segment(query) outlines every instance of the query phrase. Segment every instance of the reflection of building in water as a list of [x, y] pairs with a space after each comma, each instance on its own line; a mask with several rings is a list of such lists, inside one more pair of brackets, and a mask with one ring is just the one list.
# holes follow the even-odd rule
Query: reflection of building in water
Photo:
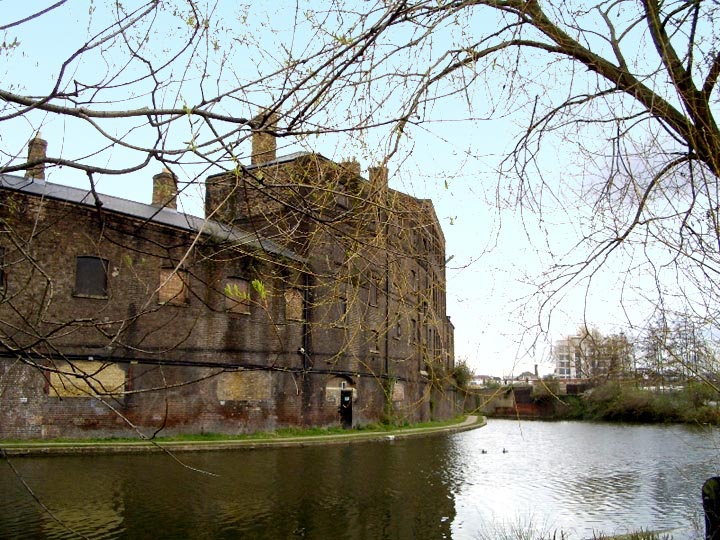
[[[273, 137], [257, 133], [254, 163], [207, 179], [206, 219], [177, 212], [178, 179], [167, 170], [153, 177], [153, 203], [148, 205], [46, 182], [42, 166], [28, 170], [28, 177], [0, 176], [2, 235], [0, 242], [1, 287], [0, 308], [0, 438], [34, 438], [135, 435], [134, 425], [146, 434], [223, 432], [234, 433], [298, 426], [339, 424], [340, 401], [350, 397], [342, 421], [352, 427], [391, 418], [413, 421], [454, 417], [453, 329], [445, 310], [445, 243], [431, 201], [418, 199], [388, 188], [387, 168], [371, 168], [369, 181], [361, 177], [357, 163], [337, 164], [317, 154], [302, 153], [276, 158]], [[34, 157], [47, 146], [33, 139]]]
[[61, 538], [66, 537], [69, 531], [76, 531], [80, 534], [94, 538], [113, 537], [118, 530], [122, 530], [124, 523], [122, 508], [118, 508], [113, 505], [113, 501], [99, 501], [103, 506], [68, 506], [63, 507], [52, 513], [53, 517], [46, 515], [43, 522], [41, 538]]
[[[117, 538], [124, 529], [126, 516], [123, 491], [125, 487], [122, 483], [112, 481], [112, 477], [94, 472], [92, 468], [92, 458], [81, 459], [49, 458], [36, 458], [18, 464], [24, 478], [29, 483], [34, 494], [41, 503], [49, 508], [50, 513], [37, 506], [32, 507], [37, 510], [38, 524], [32, 537], [43, 538], [70, 538], [74, 537], [95, 538]], [[6, 536], [0, 527], [0, 537], [7, 538], [26, 537], [27, 529], [20, 535], [10, 534]], [[19, 494], [30, 497], [21, 486]], [[23, 512], [19, 511], [18, 519], [24, 522]], [[10, 496], [10, 492], [5, 485], [4, 494]], [[0, 522], [4, 521], [5, 514], [3, 511]], [[22, 505], [14, 504], [17, 511]]]
[[[451, 524], [456, 515], [454, 490], [460, 471], [453, 471], [453, 448], [447, 437], [349, 445], [176, 454], [177, 461], [165, 454], [62, 457], [14, 460], [40, 500], [63, 522], [57, 524], [35, 503], [8, 468], [0, 469], [0, 487], [6, 511], [0, 513], [0, 538], [74, 538], [65, 525], [90, 538], [250, 538], [281, 539], [298, 537], [364, 539], [387, 538], [451, 538]], [[181, 463], [187, 464], [208, 474], [184, 467]]]

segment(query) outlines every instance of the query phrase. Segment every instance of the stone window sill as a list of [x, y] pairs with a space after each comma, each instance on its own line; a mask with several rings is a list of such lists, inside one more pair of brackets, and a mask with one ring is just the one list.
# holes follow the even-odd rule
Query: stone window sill
[[89, 294], [77, 293], [73, 293], [73, 297], [77, 298], [92, 299], [102, 300], [106, 300], [109, 298], [108, 295], [97, 295]]

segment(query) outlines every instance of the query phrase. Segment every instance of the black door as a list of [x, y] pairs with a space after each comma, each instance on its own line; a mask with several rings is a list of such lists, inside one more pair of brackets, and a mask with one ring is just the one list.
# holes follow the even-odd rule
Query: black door
[[352, 395], [353, 393], [351, 389], [346, 390], [341, 390], [340, 409], [341, 424], [344, 429], [352, 429]]

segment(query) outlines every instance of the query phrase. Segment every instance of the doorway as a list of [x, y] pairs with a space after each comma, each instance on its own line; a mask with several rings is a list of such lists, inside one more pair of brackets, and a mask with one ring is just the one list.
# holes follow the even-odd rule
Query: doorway
[[339, 410], [340, 414], [341, 424], [344, 429], [351, 429], [353, 420], [352, 413], [352, 401], [353, 393], [352, 389], [341, 389], [340, 406]]

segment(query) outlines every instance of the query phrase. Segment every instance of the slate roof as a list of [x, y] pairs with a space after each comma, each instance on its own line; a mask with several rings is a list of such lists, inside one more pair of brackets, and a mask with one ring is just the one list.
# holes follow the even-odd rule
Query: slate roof
[[[299, 262], [304, 262], [303, 258], [294, 252], [270, 240], [249, 232], [214, 221], [179, 212], [170, 208], [162, 208], [117, 197], [98, 193], [98, 198], [102, 204], [102, 210], [125, 215], [152, 223], [160, 224], [183, 230], [206, 234], [220, 241], [248, 246]], [[29, 178], [0, 174], [0, 188], [36, 196], [58, 200], [92, 208], [96, 207], [96, 201], [91, 191]]]
[[[332, 161], [318, 153], [303, 151], [299, 151], [290, 154], [284, 155], [272, 160], [265, 162], [254, 164], [243, 165], [242, 168], [247, 171], [290, 163], [304, 157], [313, 156], [321, 159], [325, 161]], [[229, 170], [223, 172], [210, 175], [208, 178], [215, 178], [225, 176], [233, 171]]]

